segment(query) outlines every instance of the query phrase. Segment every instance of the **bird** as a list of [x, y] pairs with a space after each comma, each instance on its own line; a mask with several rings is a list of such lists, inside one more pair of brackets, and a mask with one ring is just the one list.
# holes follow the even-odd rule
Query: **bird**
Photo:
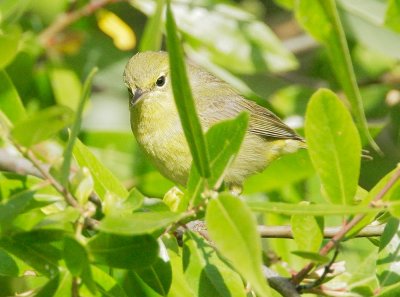
[[[129, 105], [131, 129], [140, 147], [148, 158], [163, 175], [174, 182], [186, 187], [192, 162], [192, 157], [183, 130], [173, 96], [168, 53], [163, 51], [139, 52], [129, 59], [124, 70], [123, 79], [129, 93]], [[224, 181], [228, 188], [241, 193], [244, 180], [251, 175], [261, 172], [274, 160], [285, 154], [294, 152], [302, 148], [306, 148], [305, 140], [289, 127], [277, 116], [269, 110], [244, 97], [232, 87], [203, 68], [190, 61], [186, 60], [185, 64], [191, 90], [201, 127], [204, 133], [212, 126], [221, 121], [231, 119], [246, 111], [249, 115], [248, 127], [239, 151], [225, 173]]]

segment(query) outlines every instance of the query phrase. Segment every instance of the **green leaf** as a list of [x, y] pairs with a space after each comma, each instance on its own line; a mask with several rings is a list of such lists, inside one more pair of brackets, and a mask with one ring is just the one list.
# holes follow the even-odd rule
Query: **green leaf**
[[[300, 150], [295, 153], [285, 155], [274, 161], [261, 173], [256, 175], [250, 176], [244, 183], [244, 193], [248, 194], [260, 192], [266, 192], [284, 188], [291, 184], [298, 182], [312, 176], [315, 172], [311, 164], [308, 152], [305, 150]], [[285, 176], [285, 178], [275, 178], [278, 176]]]
[[360, 94], [351, 60], [349, 51], [345, 36], [338, 14], [334, 0], [324, 0], [312, 1], [300, 0], [297, 5], [296, 14], [298, 20], [312, 36], [322, 43], [326, 48], [338, 81], [343, 89], [350, 103], [352, 112], [354, 116], [360, 132], [363, 138], [367, 140], [376, 151], [380, 151], [369, 132], [366, 118], [364, 112], [362, 99]]
[[106, 193], [112, 193], [116, 195], [120, 198], [127, 197], [129, 193], [116, 177], [112, 174], [110, 170], [105, 167], [94, 155], [88, 148], [77, 139], [73, 150], [73, 154], [78, 163], [81, 167], [85, 167], [89, 168], [95, 183], [94, 187], [96, 192], [100, 197], [103, 201], [105, 199]]
[[49, 70], [49, 76], [50, 81], [53, 91], [55, 100], [57, 104], [65, 106], [69, 108], [74, 111], [76, 111], [81, 98], [82, 101], [82, 85], [77, 75], [73, 70], [66, 68], [59, 67], [55, 67]]
[[38, 112], [17, 123], [11, 133], [14, 139], [20, 144], [24, 146], [29, 147], [40, 142], [48, 139], [73, 122], [73, 112], [68, 108], [60, 106], [53, 106]]
[[308, 105], [306, 114], [305, 131], [308, 148], [311, 160], [320, 178], [327, 197], [330, 202], [336, 204], [349, 205], [353, 204], [353, 200], [356, 193], [360, 168], [361, 148], [361, 142], [356, 128], [348, 111], [335, 94], [328, 90], [321, 89], [312, 96]]
[[400, 32], [400, 5], [399, 1], [395, 0], [389, 0], [389, 5], [388, 3], [385, 19], [385, 25], [389, 27], [395, 31]]
[[292, 253], [302, 258], [317, 262], [322, 264], [327, 263], [331, 260], [330, 259], [328, 256], [323, 256], [319, 254], [314, 252], [300, 251], [292, 251]]
[[[209, 154], [211, 171], [211, 175], [207, 180], [207, 184], [209, 187], [214, 189], [220, 186], [221, 180], [227, 167], [238, 152], [247, 130], [248, 119], [249, 117], [247, 113], [242, 113], [234, 119], [223, 121], [211, 127], [206, 134], [206, 141]], [[191, 206], [194, 206], [201, 202], [201, 195], [205, 188], [206, 183], [205, 179], [201, 177], [195, 167], [192, 166], [189, 178], [187, 193], [179, 208], [181, 210], [186, 209], [189, 201]]]
[[210, 171], [208, 154], [205, 140], [195, 106], [186, 71], [182, 47], [181, 47], [177, 29], [170, 5], [168, 2], [166, 20], [167, 40], [167, 46], [168, 50], [171, 75], [171, 81], [174, 98], [183, 128], [185, 136], [193, 158], [193, 161], [201, 176], [206, 178], [210, 176]]
[[380, 284], [383, 287], [391, 286], [391, 285], [399, 283], [400, 279], [400, 249], [399, 251], [400, 238], [399, 221], [396, 219], [391, 219], [387, 224], [382, 235], [382, 240], [380, 245], [379, 250], [378, 258], [376, 263], [377, 267], [376, 273]]
[[156, 0], [156, 7], [154, 12], [148, 20], [144, 29], [143, 35], [139, 47], [141, 51], [157, 51], [161, 48], [163, 24], [162, 20], [164, 9], [165, 0]]
[[54, 276], [58, 271], [57, 263], [60, 258], [60, 251], [52, 245], [48, 244], [23, 244], [11, 237], [2, 237], [0, 240], [0, 246], [8, 252], [14, 255], [26, 263], [39, 272], [47, 276]]
[[91, 266], [93, 277], [97, 285], [98, 290], [102, 293], [102, 296], [113, 297], [128, 297], [125, 292], [119, 284], [116, 279], [115, 279], [109, 274], [105, 272], [101, 269], [95, 266]]
[[186, 278], [189, 284], [192, 288], [196, 288], [199, 296], [214, 296], [245, 297], [246, 295], [244, 285], [239, 275], [234, 271], [224, 262], [219, 258], [216, 252], [205, 240], [195, 233], [186, 231], [183, 242], [184, 243], [182, 256], [183, 260], [183, 267]]
[[294, 239], [296, 243], [299, 250], [307, 252], [318, 252], [324, 237], [323, 233], [324, 227], [324, 223], [323, 218], [302, 214], [297, 215], [293, 215], [291, 219], [291, 227]]
[[[93, 78], [98, 69], [94, 67], [91, 71], [85, 81], [77, 109], [75, 115], [74, 122], [71, 129], [68, 142], [63, 154], [63, 161], [61, 169], [60, 177], [60, 181], [62, 185], [67, 186], [68, 180], [70, 173], [70, 167], [73, 149], [76, 140], [81, 126], [83, 110], [86, 103], [89, 97]], [[65, 89], [65, 85], [63, 88]]]
[[99, 229], [105, 232], [114, 234], [125, 235], [129, 235], [150, 234], [157, 231], [162, 230], [168, 227], [172, 224], [180, 220], [185, 215], [166, 211], [161, 211], [157, 212], [138, 212], [130, 214], [125, 214], [121, 216], [117, 214], [107, 216], [100, 222]]
[[71, 237], [65, 237], [63, 243], [63, 257], [66, 263], [66, 266], [73, 276], [80, 276], [83, 271], [85, 267], [89, 265], [88, 255], [86, 250], [84, 246], [75, 239]]
[[[206, 59], [234, 73], [247, 74], [258, 72], [279, 72], [291, 70], [297, 67], [297, 62], [294, 56], [287, 50], [269, 27], [264, 22], [259, 20], [252, 14], [247, 12], [241, 7], [232, 2], [224, 1], [215, 2], [211, 1], [195, 0], [193, 1], [172, 1], [172, 8], [179, 30], [184, 36], [184, 44], [189, 52], [195, 52], [194, 56], [201, 56], [201, 59]], [[154, 15], [155, 5], [150, 7], [149, 2], [153, 4], [156, 1], [141, 0], [130, 2], [146, 14]]]
[[0, 276], [6, 276], [17, 277], [19, 274], [19, 269], [14, 259], [4, 250], [0, 248]]
[[247, 205], [238, 198], [223, 192], [217, 199], [211, 200], [208, 206], [206, 214], [206, 223], [208, 228], [209, 236], [219, 251], [232, 265], [250, 284], [259, 296], [271, 296], [270, 290], [264, 277], [262, 271], [261, 243], [257, 229], [256, 221]]
[[12, 26], [4, 28], [0, 31], [0, 70], [5, 68], [9, 64], [13, 61], [18, 52], [18, 48], [21, 40], [21, 34], [22, 36], [21, 28], [17, 26]]
[[19, 121], [26, 117], [26, 113], [24, 107], [17, 91], [11, 80], [5, 71], [0, 71], [0, 109], [8, 118], [11, 122], [15, 124]]
[[143, 282], [147, 285], [153, 290], [162, 296], [167, 296], [171, 285], [172, 279], [172, 271], [171, 266], [167, 252], [166, 248], [160, 239], [159, 243], [160, 245], [160, 252], [158, 257], [154, 263], [150, 266], [144, 269], [137, 270], [136, 272]]
[[95, 262], [107, 265], [114, 268], [133, 269], [142, 269], [153, 264], [157, 257], [159, 248], [156, 240], [151, 236], [147, 235], [130, 237], [104, 233], [100, 233], [90, 239], [87, 246], [88, 248], [89, 254]]
[[370, 214], [375, 215], [382, 210], [378, 208], [372, 208], [367, 206], [359, 205], [361, 206], [341, 205], [319, 204], [311, 204], [307, 205], [303, 204], [296, 204], [279, 202], [257, 201], [248, 201], [247, 203], [251, 209], [251, 210], [259, 212], [271, 213], [289, 215], [299, 215], [322, 216], [337, 216], [359, 214]]
[[169, 235], [165, 235], [162, 239], [167, 249], [168, 255], [170, 260], [172, 271], [172, 281], [169, 292], [168, 297], [193, 297], [199, 296], [193, 292], [194, 288], [189, 285], [186, 279], [183, 271], [182, 260], [182, 251], [178, 245], [176, 238]]

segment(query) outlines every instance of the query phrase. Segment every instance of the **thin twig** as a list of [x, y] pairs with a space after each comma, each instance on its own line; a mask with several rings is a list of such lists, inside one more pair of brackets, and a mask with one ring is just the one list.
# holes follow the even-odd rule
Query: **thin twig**
[[[293, 239], [293, 235], [291, 226], [269, 226], [259, 225], [258, 230], [262, 238], [282, 238]], [[358, 232], [354, 237], [370, 237], [381, 236], [383, 232], [385, 226], [383, 223], [382, 225], [372, 226], [367, 226]], [[340, 231], [342, 227], [326, 227], [323, 232], [324, 238], [332, 238]]]
[[62, 14], [48, 27], [43, 31], [39, 34], [39, 39], [41, 43], [44, 47], [50, 46], [55, 43], [56, 35], [74, 22], [83, 17], [91, 14], [97, 10], [111, 3], [116, 2], [122, 0], [98, 0], [96, 1], [91, 1], [86, 5], [80, 9]]
[[[355, 216], [352, 220], [343, 226], [337, 234], [334, 235], [320, 251], [319, 254], [323, 256], [327, 255], [332, 248], [339, 243], [352, 228], [358, 224], [361, 220], [365, 218], [366, 214], [360, 214]], [[376, 202], [381, 200], [384, 196], [391, 188], [400, 178], [400, 168], [398, 168], [391, 178], [387, 183], [381, 190], [374, 198], [370, 203], [370, 207], [373, 207]], [[295, 284], [299, 284], [310, 272], [314, 267], [315, 263], [311, 262], [301, 270], [295, 275], [292, 278], [292, 282]]]

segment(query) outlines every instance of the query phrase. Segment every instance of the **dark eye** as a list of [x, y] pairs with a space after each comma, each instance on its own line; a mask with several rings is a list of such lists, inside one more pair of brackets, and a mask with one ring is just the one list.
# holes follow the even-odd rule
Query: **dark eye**
[[156, 84], [158, 87], [161, 87], [165, 85], [166, 79], [164, 75], [161, 76], [157, 79]]

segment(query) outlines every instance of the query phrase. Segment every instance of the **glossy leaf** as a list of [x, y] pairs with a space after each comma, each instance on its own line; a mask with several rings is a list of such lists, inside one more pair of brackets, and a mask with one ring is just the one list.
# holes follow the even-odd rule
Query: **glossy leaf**
[[0, 108], [2, 112], [6, 115], [11, 122], [15, 124], [26, 116], [26, 112], [18, 93], [13, 83], [5, 71], [0, 70]]
[[118, 215], [113, 215], [107, 216], [100, 222], [99, 229], [105, 232], [110, 233], [122, 235], [127, 235], [150, 234], [157, 231], [162, 230], [168, 227], [172, 224], [180, 220], [183, 216], [182, 214], [165, 211], [158, 212], [137, 212], [130, 214], [126, 214], [122, 216]]
[[74, 120], [69, 137], [68, 142], [63, 154], [63, 161], [61, 169], [60, 177], [60, 181], [62, 185], [67, 186], [68, 179], [70, 174], [70, 169], [71, 161], [73, 150], [74, 145], [81, 127], [82, 117], [84, 107], [89, 97], [93, 77], [97, 71], [97, 68], [93, 68], [85, 81], [76, 111]]
[[0, 275], [3, 276], [8, 276], [17, 277], [19, 274], [19, 269], [15, 261], [5, 250], [1, 249], [0, 250]]
[[262, 265], [261, 252], [261, 242], [257, 231], [255, 218], [246, 204], [239, 199], [224, 192], [216, 199], [211, 200], [208, 206], [206, 214], [206, 221], [209, 235], [218, 250], [249, 283], [259, 296], [270, 296], [270, 290], [264, 277], [261, 269]]
[[94, 187], [96, 192], [100, 197], [100, 198], [105, 199], [106, 192], [113, 193], [120, 198], [128, 196], [128, 192], [125, 188], [116, 177], [112, 174], [110, 170], [105, 167], [94, 155], [87, 147], [78, 140], [77, 140], [74, 146], [73, 154], [79, 165], [89, 168], [95, 183]]
[[330, 258], [326, 256], [323, 256], [318, 253], [314, 252], [300, 251], [293, 251], [292, 253], [296, 255], [305, 259], [313, 261], [321, 264], [328, 263], [330, 260]]
[[171, 81], [174, 98], [187, 142], [189, 146], [193, 159], [193, 161], [201, 176], [206, 178], [210, 176], [209, 159], [205, 140], [195, 106], [187, 75], [186, 70], [183, 52], [178, 35], [177, 29], [170, 5], [168, 3], [167, 8], [166, 28], [167, 32], [167, 45], [169, 57]]
[[252, 210], [259, 212], [272, 213], [288, 215], [300, 215], [323, 216], [337, 216], [359, 214], [369, 214], [373, 215], [377, 214], [381, 210], [378, 208], [373, 208], [366, 206], [337, 205], [321, 204], [296, 204], [280, 202], [256, 201], [249, 201], [247, 203]]
[[195, 233], [191, 232], [186, 232], [183, 242], [184, 243], [182, 256], [183, 260], [183, 267], [186, 278], [190, 286], [196, 290], [199, 296], [225, 296], [233, 297], [237, 296], [244, 297], [246, 296], [244, 285], [239, 275], [234, 271], [224, 262], [220, 259], [216, 252], [205, 240]]
[[85, 266], [89, 265], [88, 256], [85, 248], [75, 239], [71, 237], [65, 237], [64, 239], [63, 256], [67, 266], [69, 270], [73, 276], [80, 276]]
[[104, 233], [99, 233], [99, 234], [91, 238], [87, 245], [90, 257], [96, 262], [107, 265], [114, 268], [133, 269], [142, 269], [153, 264], [156, 260], [158, 253], [158, 245], [156, 240], [152, 237], [148, 235], [138, 236], [132, 237], [116, 235]]
[[[219, 187], [226, 169], [231, 163], [238, 152], [247, 130], [248, 118], [248, 113], [242, 113], [234, 119], [223, 121], [211, 127], [206, 134], [206, 140], [210, 159], [211, 175], [209, 179], [207, 179], [207, 184], [210, 188], [214, 189]], [[187, 195], [184, 199], [188, 200], [181, 203], [180, 209], [182, 210], [186, 209], [187, 203], [189, 201], [191, 206], [196, 205], [202, 200], [201, 195], [205, 188], [205, 179], [200, 176], [196, 168], [192, 167], [189, 178], [188, 184]]]
[[327, 197], [330, 202], [336, 204], [349, 205], [353, 204], [353, 200], [357, 189], [360, 166], [361, 150], [361, 142], [356, 128], [348, 111], [335, 94], [330, 91], [322, 89], [316, 92], [312, 97], [307, 108], [305, 128], [306, 139], [311, 160], [320, 178]]
[[125, 292], [122, 288], [117, 281], [117, 280], [101, 269], [96, 266], [91, 266], [92, 274], [93, 274], [93, 278], [96, 282], [98, 291], [102, 293], [103, 296], [116, 297], [128, 297]]
[[162, 296], [167, 296], [171, 285], [172, 279], [172, 273], [171, 264], [167, 252], [166, 248], [160, 239], [159, 243], [160, 245], [160, 250], [159, 255], [154, 263], [150, 266], [144, 269], [140, 269], [136, 272], [143, 282], [147, 284], [154, 291]]
[[351, 60], [349, 51], [344, 32], [338, 14], [335, 2], [334, 0], [320, 0], [311, 2], [304, 0], [299, 0], [296, 12], [297, 17], [299, 21], [306, 29], [309, 33], [326, 47], [331, 63], [336, 75], [336, 77], [344, 91], [350, 103], [352, 112], [358, 126], [359, 131], [363, 138], [367, 140], [375, 150], [379, 151], [379, 147], [377, 146], [369, 132], [366, 118], [364, 112], [362, 99], [360, 94]]
[[21, 145], [28, 147], [48, 139], [73, 122], [73, 112], [68, 108], [60, 106], [53, 106], [38, 112], [17, 123], [12, 131], [12, 137]]

